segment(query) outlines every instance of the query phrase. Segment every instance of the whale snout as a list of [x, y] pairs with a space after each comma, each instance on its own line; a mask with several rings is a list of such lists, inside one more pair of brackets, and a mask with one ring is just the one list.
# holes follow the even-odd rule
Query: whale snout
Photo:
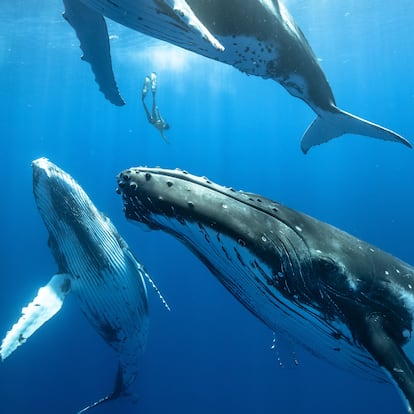
[[153, 213], [165, 214], [161, 206], [164, 199], [162, 188], [162, 184], [163, 178], [159, 175], [154, 174], [150, 171], [138, 167], [122, 171], [116, 178], [118, 185], [116, 192], [122, 195], [125, 215], [129, 219], [140, 222], [148, 226], [152, 229], [158, 229], [151, 217]]
[[37, 159], [32, 162], [33, 180], [33, 188], [35, 189], [42, 182], [46, 181], [47, 178], [51, 175], [51, 171], [53, 163], [52, 163], [46, 158], [42, 157]]
[[67, 189], [71, 188], [74, 181], [72, 178], [57, 166], [46, 158], [42, 157], [37, 159], [32, 162], [33, 184], [33, 189], [36, 199], [42, 193], [44, 198], [46, 193], [48, 193], [54, 189], [57, 192], [59, 192], [59, 187], [63, 186]]

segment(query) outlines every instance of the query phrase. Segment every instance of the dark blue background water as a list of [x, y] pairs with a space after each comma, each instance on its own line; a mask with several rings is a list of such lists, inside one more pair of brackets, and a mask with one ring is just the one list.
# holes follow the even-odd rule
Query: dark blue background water
[[[75, 177], [102, 211], [108, 214], [150, 273], [173, 309], [169, 314], [151, 291], [151, 330], [143, 368], [134, 388], [140, 399], [136, 405], [125, 399], [96, 409], [96, 413], [280, 413], [405, 413], [405, 409], [395, 387], [371, 382], [338, 369], [297, 349], [300, 365], [294, 369], [280, 368], [272, 344], [272, 333], [241, 306], [189, 252], [175, 240], [165, 234], [145, 232], [123, 219], [121, 200], [115, 193], [115, 175], [126, 167], [142, 165], [183, 168], [217, 182], [268, 196], [337, 226], [413, 264], [414, 153], [403, 146], [355, 136], [345, 136], [304, 155], [299, 150], [300, 137], [315, 115], [309, 108], [273, 82], [247, 76], [234, 69], [174, 48], [111, 23], [114, 71], [127, 105], [118, 109], [107, 102], [99, 92], [88, 65], [80, 60], [78, 42], [70, 26], [60, 17], [63, 7], [60, 1], [2, 0], [0, 7], [0, 118], [1, 122], [0, 171], [2, 190], [0, 209], [1, 250], [0, 329], [4, 334], [19, 317], [21, 307], [27, 304], [57, 269], [47, 245], [47, 234], [33, 200], [30, 162], [44, 155]], [[287, 5], [312, 45], [332, 85], [339, 107], [384, 125], [414, 141], [414, 53], [412, 49], [414, 6], [413, 0], [397, 0], [391, 4], [382, 0], [346, 1], [287, 1]], [[72, 296], [68, 298], [61, 312], [0, 366], [0, 412], [5, 414], [36, 413], [72, 413], [112, 390], [117, 358], [85, 320]], [[144, 77], [153, 70], [159, 74], [158, 102], [162, 113], [171, 126], [168, 145], [147, 122], [140, 101], [140, 90]]]

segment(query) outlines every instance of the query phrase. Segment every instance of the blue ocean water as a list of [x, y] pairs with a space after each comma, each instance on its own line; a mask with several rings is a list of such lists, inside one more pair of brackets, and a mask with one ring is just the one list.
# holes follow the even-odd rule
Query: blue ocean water
[[[262, 194], [332, 224], [413, 264], [414, 202], [412, 187], [414, 176], [413, 151], [399, 145], [357, 136], [346, 136], [311, 150], [305, 157], [300, 150], [300, 138], [315, 114], [273, 81], [246, 76], [235, 69], [186, 52], [114, 24], [109, 23], [114, 69], [118, 84], [127, 104], [121, 108], [111, 105], [98, 90], [88, 65], [80, 60], [79, 43], [71, 27], [62, 18], [63, 3], [28, 0], [3, 0], [0, 6], [0, 117], [1, 121], [0, 176], [3, 182], [0, 209], [1, 248], [0, 331], [2, 336], [18, 318], [22, 306], [26, 305], [57, 269], [47, 243], [47, 234], [33, 200], [30, 161], [44, 155], [75, 177], [102, 212], [107, 213], [148, 270], [173, 309], [167, 313], [155, 294], [150, 291], [151, 323], [148, 346], [140, 376], [133, 388], [138, 397], [116, 401], [96, 409], [96, 413], [259, 413], [353, 413], [401, 414], [407, 411], [395, 387], [366, 380], [352, 373], [341, 370], [296, 348], [298, 367], [280, 367], [272, 342], [273, 333], [246, 311], [217, 281], [202, 264], [174, 239], [159, 232], [146, 232], [124, 220], [121, 199], [115, 192], [115, 175], [126, 167], [141, 165], [182, 168], [225, 185]], [[412, 49], [414, 4], [411, 0], [397, 0], [391, 6], [382, 0], [358, 1], [290, 0], [285, 3], [315, 50], [341, 108], [390, 128], [414, 142], [414, 53]], [[89, 325], [81, 313], [74, 297], [68, 297], [61, 312], [0, 366], [0, 412], [5, 414], [36, 413], [73, 413], [112, 390], [116, 369], [116, 356]], [[153, 70], [158, 73], [158, 103], [162, 114], [171, 126], [168, 145], [146, 119], [139, 97], [144, 77]]]

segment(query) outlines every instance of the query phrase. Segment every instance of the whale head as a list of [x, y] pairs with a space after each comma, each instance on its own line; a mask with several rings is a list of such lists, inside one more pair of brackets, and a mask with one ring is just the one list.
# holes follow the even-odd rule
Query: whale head
[[[80, 185], [67, 173], [44, 157], [32, 162], [33, 182], [33, 192], [37, 207], [49, 234], [49, 243], [58, 265], [60, 272], [71, 272], [79, 278], [84, 276], [84, 268], [90, 266], [96, 268], [103, 268], [108, 265], [106, 261], [108, 255], [104, 253], [104, 243], [105, 239], [110, 243], [118, 244], [118, 234], [108, 219], [98, 211]], [[100, 232], [99, 228], [103, 225], [107, 232]], [[74, 266], [81, 263], [83, 264], [76, 270]]]
[[[335, 328], [317, 315], [323, 311], [313, 296], [314, 287], [311, 282], [302, 283], [306, 266], [312, 266], [312, 259], [307, 242], [301, 233], [302, 217], [286, 207], [264, 197], [215, 184], [205, 177], [198, 177], [181, 170], [170, 170], [138, 167], [123, 171], [118, 176], [118, 192], [122, 194], [125, 214], [130, 221], [142, 223], [154, 230], [161, 230], [171, 234], [180, 240], [197, 255], [228, 290], [248, 309], [274, 331], [298, 338], [303, 337], [302, 332], [312, 332], [306, 325], [314, 325], [328, 343], [328, 349], [337, 349], [336, 337], [351, 338], [345, 327]], [[316, 312], [310, 312], [310, 306], [315, 306]], [[334, 312], [325, 307], [324, 312]]]
[[143, 223], [152, 229], [168, 232], [181, 241], [200, 258], [234, 297], [278, 335], [298, 343], [317, 356], [339, 366], [377, 380], [387, 382], [392, 379], [403, 394], [410, 408], [414, 406], [414, 377], [412, 328], [414, 319], [414, 268], [399, 259], [334, 227], [261, 196], [218, 185], [203, 177], [198, 177], [179, 170], [139, 167], [126, 170], [118, 174], [118, 193], [122, 194], [125, 215], [130, 220]]

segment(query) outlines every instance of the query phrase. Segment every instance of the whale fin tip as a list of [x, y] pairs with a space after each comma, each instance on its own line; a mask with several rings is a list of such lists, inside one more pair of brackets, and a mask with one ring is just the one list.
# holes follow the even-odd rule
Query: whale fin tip
[[112, 399], [112, 395], [108, 395], [89, 405], [77, 412], [77, 414], [82, 414], [97, 406], [102, 404]]
[[34, 333], [45, 323], [49, 320], [61, 309], [64, 300], [70, 289], [70, 280], [67, 274], [55, 274], [48, 283], [48, 284], [40, 288], [36, 297], [27, 306], [22, 308], [21, 316], [8, 332], [2, 342], [0, 349], [0, 357], [2, 361], [8, 357], [12, 353], [20, 346], [25, 343], [30, 336]]
[[116, 106], [122, 106], [126, 104], [119, 91], [113, 71], [110, 50], [109, 38], [106, 23], [104, 17], [99, 13], [86, 6], [79, 0], [64, 0], [65, 12], [62, 14], [65, 19], [74, 29], [79, 40], [81, 49], [83, 53], [82, 60], [89, 63], [95, 76], [95, 80], [106, 99]]

